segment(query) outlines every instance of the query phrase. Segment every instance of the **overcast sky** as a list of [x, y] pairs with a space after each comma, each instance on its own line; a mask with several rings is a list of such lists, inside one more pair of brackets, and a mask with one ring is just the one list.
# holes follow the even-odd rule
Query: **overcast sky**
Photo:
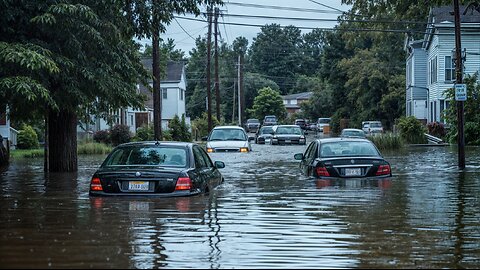
[[[276, 23], [283, 26], [290, 25], [294, 25], [298, 27], [317, 28], [333, 28], [337, 23], [333, 21], [309, 21], [278, 19], [235, 17], [227, 15], [243, 15], [266, 16], [297, 18], [335, 19], [340, 15], [340, 11], [347, 11], [350, 6], [342, 5], [340, 0], [263, 0], [259, 1], [253, 0], [224, 0], [225, 5], [219, 8], [226, 15], [219, 18], [219, 22], [261, 25]], [[164, 40], [168, 38], [174, 39], [176, 43], [176, 48], [181, 49], [189, 56], [189, 51], [196, 46], [194, 39], [200, 36], [205, 36], [208, 31], [208, 25], [204, 16], [200, 16], [195, 19], [200, 19], [205, 22], [194, 21], [178, 18], [171, 23], [167, 28], [167, 32], [161, 35]], [[219, 30], [222, 39], [229, 44], [237, 37], [242, 36], [247, 37], [250, 46], [253, 39], [260, 31], [260, 27], [229, 25], [225, 25], [219, 24]], [[301, 11], [289, 10], [284, 10], [283, 7], [289, 7], [297, 9], [305, 9]], [[249, 4], [266, 6], [263, 8], [248, 6]], [[181, 17], [196, 18], [192, 15], [179, 15]], [[312, 30], [306, 29], [301, 31], [305, 33]], [[202, 7], [202, 11], [205, 12], [205, 7]], [[318, 10], [320, 11], [314, 12], [310, 10]], [[213, 39], [213, 28], [212, 30], [212, 41]], [[151, 43], [144, 40], [142, 43], [146, 42]]]

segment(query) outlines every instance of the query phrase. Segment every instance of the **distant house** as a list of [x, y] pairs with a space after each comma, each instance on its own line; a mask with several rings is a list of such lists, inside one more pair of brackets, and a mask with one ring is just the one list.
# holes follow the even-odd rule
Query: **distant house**
[[[415, 41], [411, 39], [407, 39], [405, 48], [408, 53], [406, 64], [406, 115], [423, 119], [427, 122], [445, 122], [443, 118], [443, 111], [455, 102], [445, 98], [445, 90], [454, 87], [455, 77], [455, 35], [454, 16], [449, 13], [454, 10], [450, 5], [431, 9], [428, 19], [429, 25], [423, 39]], [[480, 14], [476, 11], [469, 11], [463, 16], [466, 6], [461, 6], [460, 10], [461, 30], [462, 28], [461, 39], [462, 47], [466, 52], [466, 58], [464, 62], [464, 74], [473, 74], [480, 70]]]
[[313, 94], [313, 92], [303, 92], [305, 93], [300, 93], [282, 96], [283, 102], [284, 105], [287, 110], [287, 115], [288, 117], [296, 113], [301, 111], [301, 109], [300, 104], [310, 99]]
[[[179, 117], [185, 116], [187, 124], [190, 124], [190, 118], [186, 117], [186, 105], [185, 99], [186, 83], [185, 64], [182, 62], [177, 62], [169, 61], [167, 64], [166, 75], [164, 79], [160, 81], [162, 104], [162, 128], [167, 129], [169, 121], [176, 115]], [[154, 107], [153, 98], [153, 94], [146, 86], [139, 84], [137, 87], [137, 91], [147, 96], [147, 100], [145, 103], [145, 110], [135, 110], [129, 107], [120, 109], [112, 113], [110, 121], [100, 118], [93, 118], [94, 125], [83, 125], [82, 131], [89, 130], [92, 132], [109, 129], [116, 124], [121, 124], [128, 125], [131, 132], [135, 133], [138, 128], [153, 123], [153, 111]], [[147, 70], [152, 70], [152, 58], [146, 58], [141, 61]], [[153, 88], [153, 79], [149, 83]]]

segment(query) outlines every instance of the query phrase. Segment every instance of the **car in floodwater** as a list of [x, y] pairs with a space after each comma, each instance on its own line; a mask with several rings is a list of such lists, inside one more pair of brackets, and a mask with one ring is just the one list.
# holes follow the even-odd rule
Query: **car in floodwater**
[[271, 126], [262, 126], [257, 132], [255, 138], [255, 143], [258, 144], [266, 144], [268, 141], [268, 144], [273, 136], [273, 127]]
[[250, 141], [252, 141], [255, 139], [252, 135], [250, 138], [242, 127], [234, 126], [216, 126], [210, 133], [208, 137], [202, 138], [207, 141], [206, 148], [208, 153], [217, 152], [249, 152], [252, 150]]
[[341, 132], [340, 137], [351, 138], [366, 138], [366, 135], [364, 131], [360, 129], [346, 128], [348, 129], [343, 129]]
[[224, 163], [220, 161], [213, 162], [203, 148], [194, 143], [172, 142], [134, 142], [120, 145], [113, 149], [91, 179], [89, 196], [120, 196], [124, 195], [169, 197], [190, 196], [209, 192], [222, 183], [224, 179], [219, 169], [225, 167]]
[[253, 133], [257, 132], [260, 127], [260, 121], [257, 119], [248, 119], [246, 124], [245, 127], [246, 132], [253, 132]]
[[277, 125], [273, 127], [273, 135], [270, 141], [270, 145], [278, 145], [293, 144], [306, 145], [306, 138], [301, 128], [297, 125]]
[[389, 163], [384, 159], [379, 151], [373, 143], [367, 139], [355, 138], [326, 138], [324, 139], [317, 139], [310, 143], [304, 153], [295, 154], [294, 158], [301, 161], [300, 168], [303, 174], [310, 177], [321, 178], [362, 178], [366, 177], [375, 178], [384, 178], [392, 176], [391, 167]]

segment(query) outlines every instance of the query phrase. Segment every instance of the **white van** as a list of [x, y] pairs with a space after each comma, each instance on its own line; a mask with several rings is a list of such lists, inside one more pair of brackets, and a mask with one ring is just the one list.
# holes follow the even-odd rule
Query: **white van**
[[380, 121], [366, 121], [362, 122], [362, 130], [367, 134], [373, 134], [371, 135], [382, 133], [384, 132], [382, 124]]
[[325, 126], [329, 126], [331, 121], [331, 118], [318, 118], [317, 121], [317, 131], [322, 132], [323, 132], [323, 127]]

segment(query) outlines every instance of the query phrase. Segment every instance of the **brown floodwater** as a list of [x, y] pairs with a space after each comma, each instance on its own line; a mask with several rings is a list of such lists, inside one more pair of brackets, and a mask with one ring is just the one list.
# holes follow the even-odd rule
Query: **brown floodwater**
[[80, 156], [78, 174], [43, 174], [42, 159], [15, 160], [0, 172], [0, 268], [273, 268], [480, 268], [480, 148], [466, 148], [467, 166], [465, 171], [457, 170], [457, 153], [455, 147], [421, 147], [384, 153], [385, 158], [391, 163], [394, 177], [384, 180], [315, 180], [302, 177], [292, 154], [304, 152], [305, 146], [283, 146], [253, 145], [254, 153], [213, 153], [211, 158], [226, 162], [226, 168], [221, 170], [226, 182], [207, 195], [183, 198], [89, 198], [88, 191], [90, 178], [105, 156]]

